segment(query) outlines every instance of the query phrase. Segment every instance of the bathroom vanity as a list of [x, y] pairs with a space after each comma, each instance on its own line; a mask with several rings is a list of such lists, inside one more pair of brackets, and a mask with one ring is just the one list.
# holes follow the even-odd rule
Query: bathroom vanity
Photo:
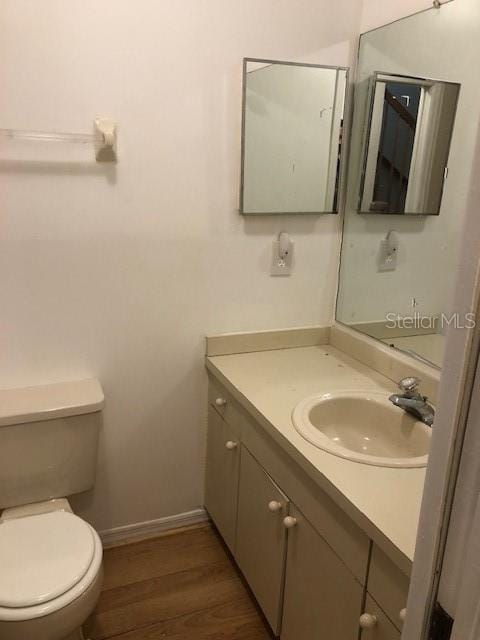
[[[425, 473], [425, 467], [395, 468], [367, 465], [338, 457], [311, 444], [293, 427], [291, 415], [295, 406], [304, 398], [317, 392], [338, 392], [352, 389], [389, 395], [395, 388], [395, 382], [358, 359], [374, 360], [378, 369], [387, 368], [396, 376], [411, 366], [398, 355], [391, 359], [387, 349], [338, 326], [319, 340], [325, 344], [207, 356], [207, 368], [209, 373], [206, 508], [243, 573], [275, 634], [286, 640], [311, 640], [323, 632], [323, 637], [340, 640], [357, 638], [360, 627], [364, 638], [399, 639], [406, 603]], [[425, 371], [420, 372], [432, 392], [436, 380]], [[354, 346], [354, 358], [341, 349]]]

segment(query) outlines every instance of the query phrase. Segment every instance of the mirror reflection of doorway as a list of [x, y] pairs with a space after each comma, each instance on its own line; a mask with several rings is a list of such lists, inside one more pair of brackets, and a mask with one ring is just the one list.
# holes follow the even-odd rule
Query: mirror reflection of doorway
[[405, 210], [405, 206], [408, 189], [409, 177], [415, 141], [418, 117], [422, 95], [422, 88], [418, 85], [389, 82], [385, 84], [383, 107], [383, 114], [372, 203], [369, 210], [387, 213], [394, 213]]
[[365, 160], [359, 204], [359, 211], [363, 213], [392, 214], [414, 214], [439, 215], [443, 192], [451, 139], [454, 125], [460, 84], [447, 82], [376, 72], [371, 77], [370, 119], [365, 150]]

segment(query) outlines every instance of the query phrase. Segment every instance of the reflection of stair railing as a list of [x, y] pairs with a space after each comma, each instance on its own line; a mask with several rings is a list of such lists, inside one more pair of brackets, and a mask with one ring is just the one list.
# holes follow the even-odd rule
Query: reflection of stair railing
[[[373, 197], [373, 201], [370, 207], [371, 211], [395, 212], [400, 213], [404, 211], [404, 205], [408, 187], [411, 158], [416, 127], [416, 119], [404, 105], [386, 88], [385, 91], [382, 126], [377, 161], [377, 165]], [[395, 197], [395, 202], [391, 202], [393, 193]], [[387, 130], [390, 140], [386, 140]]]
[[385, 102], [390, 106], [397, 112], [400, 117], [411, 129], [415, 130], [416, 126], [416, 121], [414, 117], [406, 107], [400, 102], [395, 97], [387, 88], [385, 91]]

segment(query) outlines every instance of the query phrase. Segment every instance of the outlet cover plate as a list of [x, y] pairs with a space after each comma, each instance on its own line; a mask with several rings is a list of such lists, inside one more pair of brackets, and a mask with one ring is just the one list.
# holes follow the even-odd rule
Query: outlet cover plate
[[288, 252], [284, 260], [279, 257], [279, 240], [274, 240], [272, 244], [272, 259], [270, 273], [271, 276], [287, 276], [291, 275], [293, 263], [293, 255], [294, 245], [293, 241], [289, 241], [288, 246]]

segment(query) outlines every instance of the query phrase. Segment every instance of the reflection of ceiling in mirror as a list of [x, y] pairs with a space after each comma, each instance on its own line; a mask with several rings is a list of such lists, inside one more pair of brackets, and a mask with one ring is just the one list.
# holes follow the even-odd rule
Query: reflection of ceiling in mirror
[[246, 68], [247, 73], [252, 73], [259, 70], [263, 69], [267, 67], [272, 66], [272, 63], [268, 62], [263, 62], [249, 61], [247, 64], [247, 70]]

